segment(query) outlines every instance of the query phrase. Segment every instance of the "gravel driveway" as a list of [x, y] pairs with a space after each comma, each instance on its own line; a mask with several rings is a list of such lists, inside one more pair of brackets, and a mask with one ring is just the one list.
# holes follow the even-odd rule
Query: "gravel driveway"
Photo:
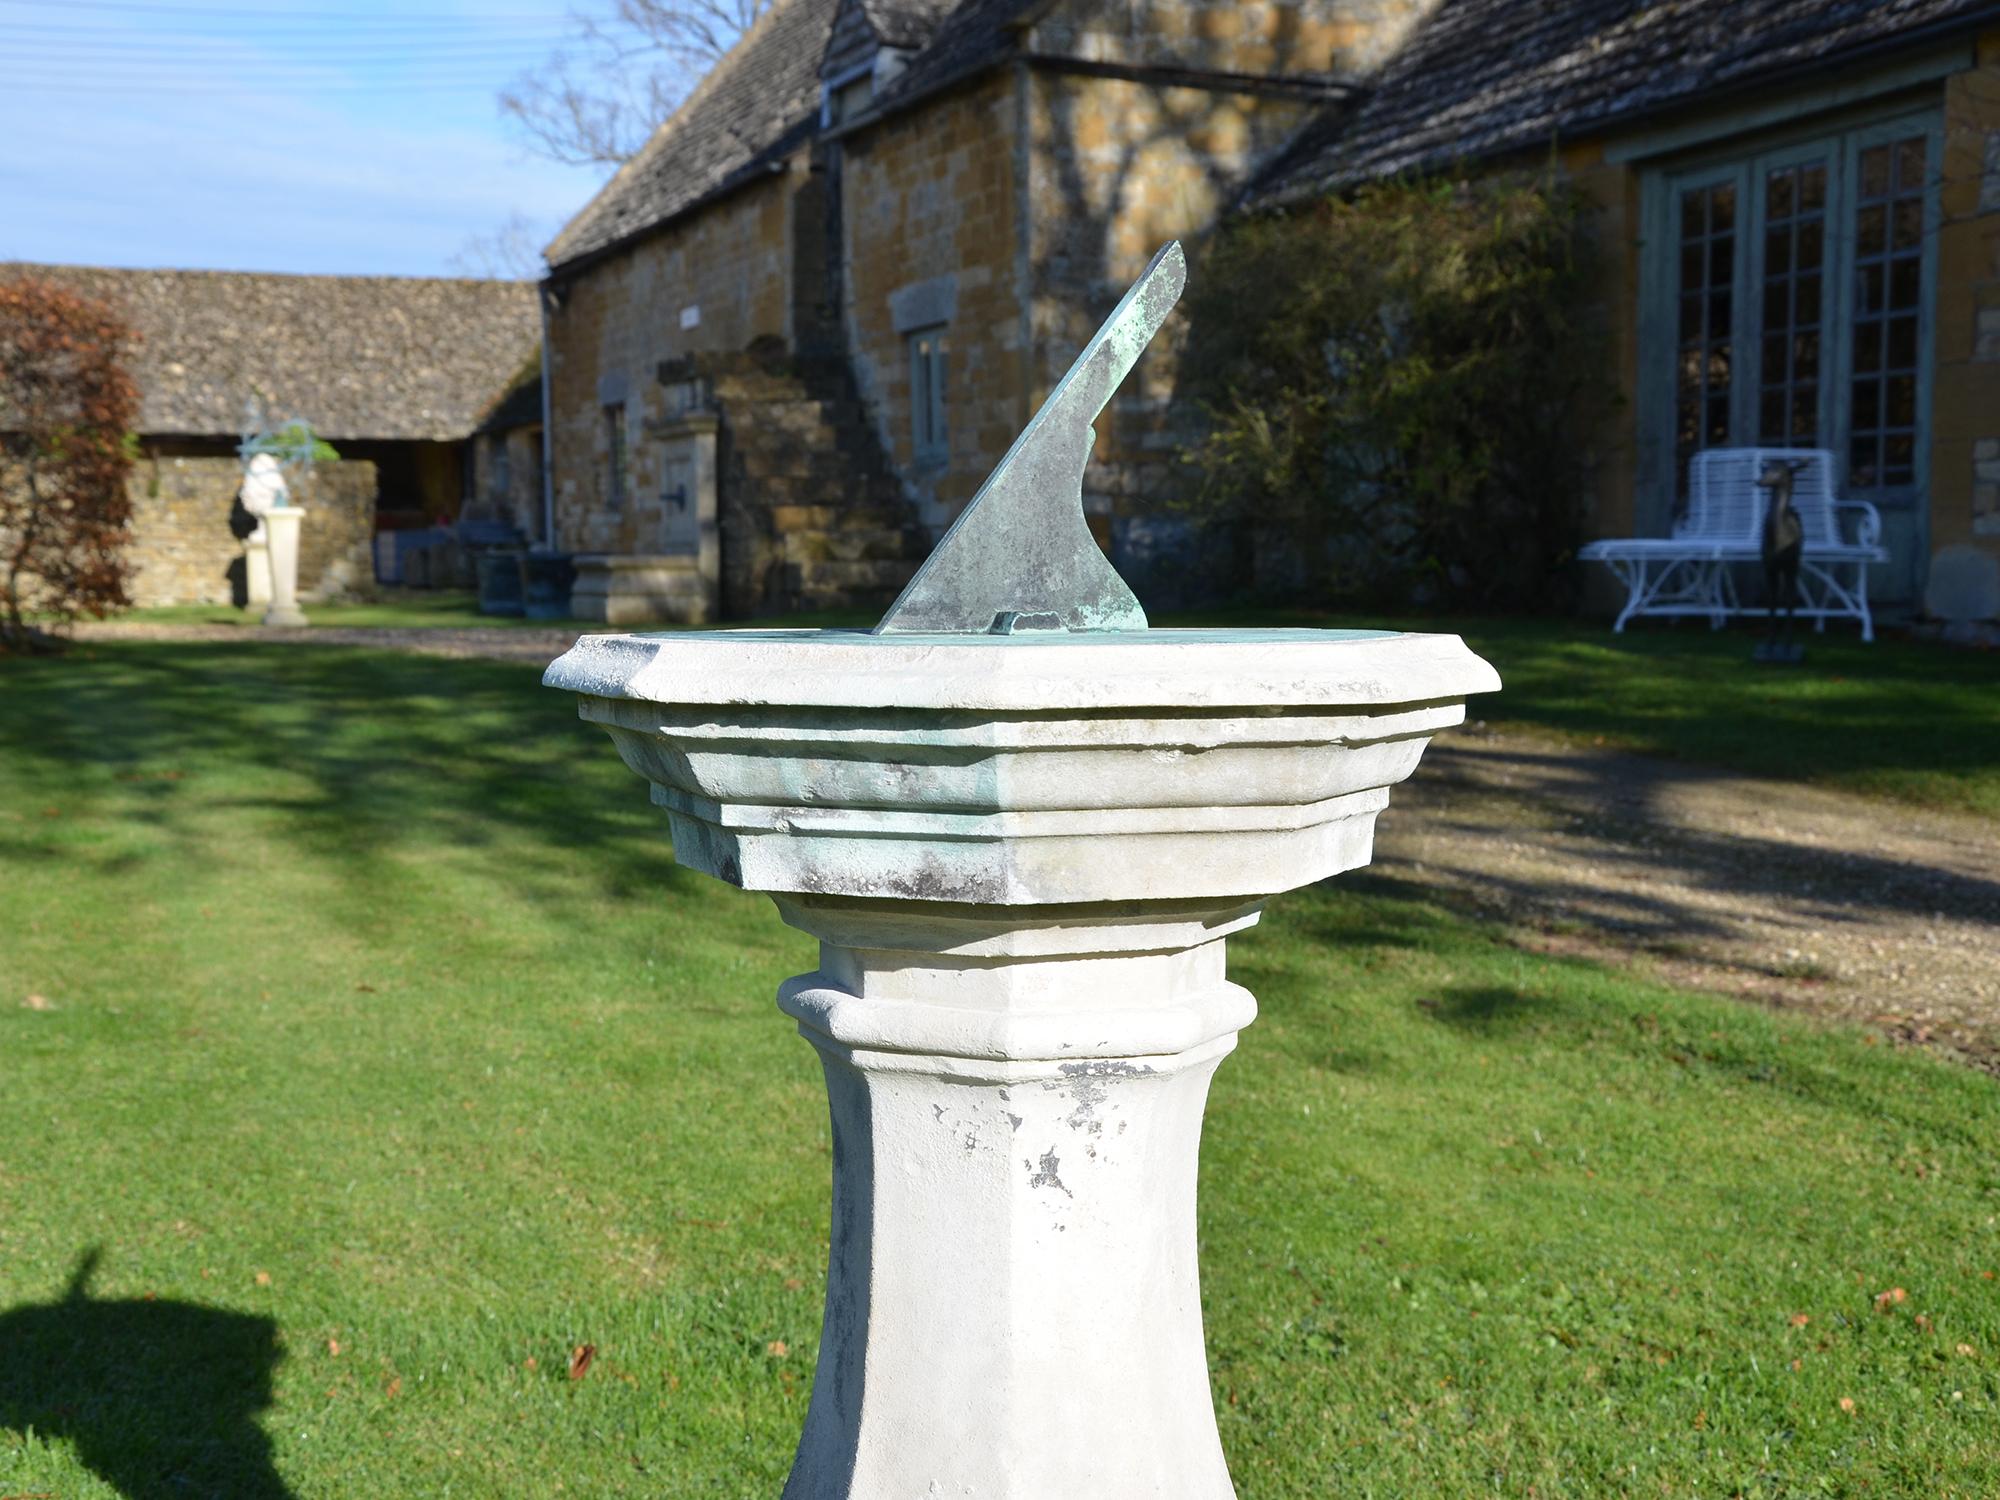
[[[1939, 1047], [2000, 1073], [2000, 822], [1891, 803], [1473, 725], [1437, 739], [1413, 780], [1398, 788], [1378, 830], [1376, 871], [1429, 888], [1449, 904], [1502, 924], [1525, 948], [1640, 966], [1669, 983], [1861, 1022], [1897, 1043]], [[569, 628], [318, 628], [259, 631], [257, 640], [362, 646], [545, 664], [575, 640]], [[113, 624], [80, 626], [80, 638], [244, 641], [240, 627]]]
[[1378, 831], [1376, 869], [1434, 889], [1451, 905], [1500, 921], [1527, 948], [1639, 965], [1670, 983], [1858, 1021], [1898, 1042], [1943, 1047], [2000, 1073], [2000, 823], [1657, 759], [1471, 726], [1436, 740], [1413, 780], [1398, 788]]

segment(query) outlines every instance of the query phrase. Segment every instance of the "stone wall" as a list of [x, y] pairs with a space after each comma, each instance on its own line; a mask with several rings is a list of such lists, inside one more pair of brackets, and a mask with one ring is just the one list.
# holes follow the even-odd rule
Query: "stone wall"
[[1930, 475], [1932, 548], [1969, 543], [2000, 557], [2000, 30], [1979, 38], [1976, 67], [1947, 79], [1944, 91], [1944, 153], [1940, 199]]
[[1251, 5], [1238, 0], [1130, 0], [1111, 6], [1100, 0], [1061, 0], [1033, 25], [1027, 50], [1042, 55], [1060, 55], [1094, 62], [1187, 67], [1248, 75], [1361, 75], [1390, 56], [1419, 18], [1435, 7], [1436, 0], [1265, 0]]
[[[1257, 166], [1308, 118], [1315, 105], [1296, 96], [1223, 92], [1039, 71], [1032, 76], [1029, 123], [1032, 167], [1027, 213], [1033, 297], [1032, 398], [1039, 402], [1163, 242], [1186, 240], [1198, 275], [1200, 243]], [[1226, 584], [1205, 533], [1171, 512], [1166, 502], [1190, 481], [1179, 447], [1196, 436], [1194, 411], [1176, 398], [1178, 356], [1187, 336], [1184, 315], [1174, 314], [1099, 421], [1095, 460], [1085, 476], [1085, 505], [1100, 540], [1143, 598], [1162, 604], [1185, 602]], [[1203, 23], [1228, 24], [1203, 8]]]
[[[753, 184], [580, 272], [559, 287], [561, 302], [550, 316], [550, 398], [557, 546], [575, 552], [650, 553], [666, 519], [658, 498], [663, 477], [657, 443], [647, 440], [646, 425], [667, 415], [656, 373], [660, 363], [697, 354], [742, 351], [761, 338], [790, 345], [794, 332], [792, 264], [796, 201], [802, 193], [817, 203], [809, 157], [800, 152], [781, 174]], [[610, 443], [605, 408], [620, 403], [625, 406], [626, 485], [622, 507], [608, 503]]]
[[[238, 460], [233, 457], [167, 457], [140, 461], [130, 482], [133, 516], [126, 558], [132, 569], [128, 591], [137, 606], [240, 603], [242, 599], [242, 543], [230, 527], [243, 474]], [[294, 483], [294, 501], [309, 511], [301, 525], [300, 596], [309, 603], [364, 595], [373, 586], [372, 543], [377, 482], [374, 464], [363, 461], [340, 461], [316, 466], [309, 478]]]
[[511, 523], [531, 542], [540, 541], [543, 522], [541, 427], [533, 426], [497, 432], [479, 432], [470, 443], [471, 478], [466, 507]]
[[[975, 491], [1031, 413], [1026, 401], [1020, 173], [1016, 155], [1020, 136], [1019, 74], [1001, 71], [876, 126], [843, 144], [844, 322], [857, 383], [876, 420], [878, 435], [925, 523], [940, 532]], [[947, 330], [945, 425], [949, 458], [928, 467], [915, 462], [908, 338], [913, 330], [941, 325]]]

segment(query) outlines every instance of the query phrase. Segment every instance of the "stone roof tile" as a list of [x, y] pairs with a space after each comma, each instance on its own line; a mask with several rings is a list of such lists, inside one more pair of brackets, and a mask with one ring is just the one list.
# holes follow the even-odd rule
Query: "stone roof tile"
[[924, 46], [934, 38], [942, 22], [954, 7], [955, 0], [859, 0], [860, 7], [883, 46], [910, 50]]
[[1252, 204], [1270, 204], [1333, 191], [1364, 181], [1601, 130], [1613, 122], [1653, 113], [1771, 75], [1954, 23], [1968, 25], [2000, 14], [1992, 0], [1442, 0], [1374, 80], [1371, 93], [1357, 108], [1325, 114], [1276, 160], [1249, 197]]
[[0, 280], [24, 275], [47, 279], [118, 308], [141, 336], [130, 366], [142, 394], [141, 435], [236, 436], [242, 431], [248, 402], [255, 396], [273, 420], [301, 418], [330, 440], [457, 440], [473, 432], [539, 351], [540, 325], [535, 284], [511, 281], [124, 269], [0, 262]]
[[819, 65], [839, 0], [776, 0], [709, 73], [675, 112], [558, 235], [545, 252], [553, 271], [603, 251], [661, 224], [715, 194], [732, 189], [779, 162], [812, 134], [817, 124], [820, 96]]
[[930, 41], [877, 97], [876, 112], [889, 113], [921, 96], [1010, 57], [1016, 49], [1021, 28], [1048, 0], [960, 0], [937, 22]]

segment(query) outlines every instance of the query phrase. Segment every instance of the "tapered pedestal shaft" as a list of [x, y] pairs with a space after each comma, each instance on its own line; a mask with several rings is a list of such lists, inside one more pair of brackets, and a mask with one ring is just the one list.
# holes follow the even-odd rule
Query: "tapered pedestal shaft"
[[299, 556], [299, 532], [304, 510], [295, 506], [283, 506], [268, 511], [264, 516], [270, 576], [270, 606], [263, 617], [262, 624], [276, 626], [302, 626], [309, 623], [298, 605], [296, 587]]
[[1256, 1009], [1248, 993], [1223, 978], [1223, 934], [1256, 920], [1236, 902], [1214, 909], [996, 911], [897, 901], [816, 901], [780, 899], [788, 920], [822, 937], [821, 970], [787, 982], [779, 1001], [824, 1060], [834, 1139], [833, 1225], [825, 1322], [811, 1407], [786, 1500], [938, 1495], [1047, 1500], [1155, 1497], [1226, 1500], [1232, 1495], [1214, 1420], [1203, 1347], [1196, 1248], [1196, 1174], [1202, 1115], [1212, 1074]]

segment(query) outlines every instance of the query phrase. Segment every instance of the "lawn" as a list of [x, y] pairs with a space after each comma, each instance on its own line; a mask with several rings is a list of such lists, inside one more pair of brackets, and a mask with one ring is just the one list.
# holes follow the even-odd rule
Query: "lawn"
[[1637, 624], [1616, 635], [1601, 623], [1565, 618], [1399, 618], [1388, 621], [1311, 613], [1260, 611], [1169, 616], [1170, 623], [1381, 625], [1458, 633], [1499, 669], [1505, 688], [1497, 698], [1475, 700], [1470, 712], [1499, 728], [1514, 728], [1935, 807], [2000, 816], [2000, 654], [1901, 639], [1888, 631], [1874, 643], [1862, 643], [1851, 626], [1803, 634], [1808, 656], [1803, 667], [1765, 667], [1750, 660], [1759, 632], [1748, 625], [1715, 633], [1702, 624]]
[[[476, 595], [465, 591], [401, 589], [384, 589], [376, 601], [303, 605], [310, 625], [325, 627], [464, 628], [479, 627], [518, 628], [593, 628], [580, 621], [552, 621], [480, 614]], [[253, 635], [261, 617], [260, 612], [227, 605], [162, 605], [121, 611], [113, 618], [138, 623], [240, 626]]]
[[[643, 787], [527, 668], [329, 648], [121, 643], [0, 671], [0, 1494], [88, 1497], [774, 1496], [811, 1386], [827, 1221], [828, 1133], [814, 1057], [770, 999], [814, 954], [762, 901], [677, 870]], [[1201, 1169], [1205, 1307], [1222, 1433], [1243, 1500], [1339, 1495], [2000, 1494], [2000, 1092], [1991, 1078], [1716, 999], [1673, 993], [1592, 965], [1534, 956], [1365, 872], [1276, 902], [1263, 927], [1232, 942], [1232, 967], [1265, 1008], [1216, 1080]]]
[[[1869, 645], [1845, 624], [1820, 635], [1804, 632], [1809, 654], [1803, 668], [1765, 667], [1749, 660], [1758, 632], [1749, 624], [1718, 633], [1695, 621], [1675, 627], [1642, 621], [1620, 636], [1598, 622], [1571, 619], [1366, 617], [1315, 612], [1239, 610], [1159, 615], [1158, 624], [1369, 626], [1458, 632], [1498, 667], [1505, 683], [1504, 695], [1476, 703], [1472, 712], [1501, 728], [1518, 728], [1924, 805], [2000, 816], [2000, 655], [1900, 639], [1893, 630]], [[310, 617], [322, 625], [451, 626], [544, 624], [479, 616], [470, 595], [410, 591], [381, 603], [316, 607]], [[123, 618], [166, 623], [245, 623], [244, 612], [222, 607], [187, 606], [132, 612]], [[852, 613], [824, 613], [786, 623], [860, 625], [870, 621]]]

